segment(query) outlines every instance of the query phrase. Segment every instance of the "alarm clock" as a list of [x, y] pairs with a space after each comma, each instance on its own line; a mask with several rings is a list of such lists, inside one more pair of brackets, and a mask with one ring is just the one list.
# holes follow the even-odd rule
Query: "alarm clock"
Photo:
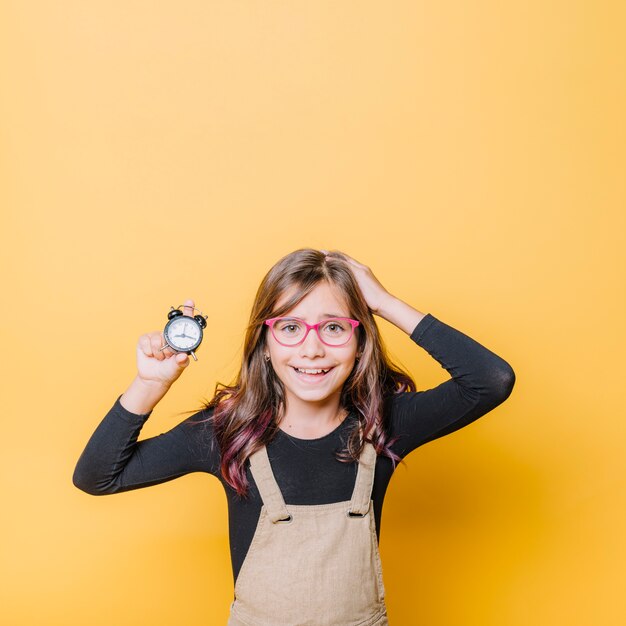
[[[208, 316], [202, 313], [192, 316], [185, 315], [181, 309], [184, 305], [180, 305], [177, 307], [171, 307], [168, 313], [168, 321], [164, 328], [163, 335], [165, 345], [160, 348], [161, 351], [169, 347], [171, 349], [176, 352], [184, 352], [191, 355], [196, 362], [198, 360], [195, 354], [195, 350], [200, 346], [203, 338], [203, 330], [207, 325], [206, 320]], [[200, 311], [195, 307], [190, 307], [195, 311]]]

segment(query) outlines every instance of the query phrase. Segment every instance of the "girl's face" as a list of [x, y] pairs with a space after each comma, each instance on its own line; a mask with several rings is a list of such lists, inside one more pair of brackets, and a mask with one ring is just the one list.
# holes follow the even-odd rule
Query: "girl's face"
[[[291, 410], [301, 403], [315, 403], [321, 406], [333, 402], [338, 402], [343, 385], [354, 367], [357, 350], [357, 333], [356, 329], [348, 342], [341, 346], [328, 346], [321, 342], [315, 330], [310, 330], [303, 343], [296, 346], [284, 346], [278, 343], [268, 327], [267, 348], [274, 371], [284, 385], [288, 406]], [[300, 318], [309, 324], [314, 324], [329, 317], [350, 317], [350, 314], [336, 287], [322, 281], [311, 292], [284, 316]], [[330, 369], [328, 373], [315, 375], [298, 373], [297, 369]], [[284, 297], [276, 304], [279, 306], [288, 298]]]

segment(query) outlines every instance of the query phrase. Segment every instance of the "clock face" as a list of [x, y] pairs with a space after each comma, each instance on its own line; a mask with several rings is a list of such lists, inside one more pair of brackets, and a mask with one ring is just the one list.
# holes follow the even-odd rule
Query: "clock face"
[[167, 342], [175, 349], [179, 351], [189, 351], [194, 349], [199, 345], [202, 340], [202, 330], [197, 321], [189, 316], [182, 315], [174, 318], [168, 322], [165, 328], [164, 333]]

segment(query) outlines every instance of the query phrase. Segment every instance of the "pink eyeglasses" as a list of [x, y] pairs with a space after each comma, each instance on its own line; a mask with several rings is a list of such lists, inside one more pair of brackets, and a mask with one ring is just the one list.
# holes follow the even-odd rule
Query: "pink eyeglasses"
[[355, 328], [361, 323], [353, 319], [342, 317], [325, 319], [315, 324], [311, 325], [298, 318], [290, 317], [276, 317], [265, 320], [265, 324], [269, 326], [276, 341], [282, 345], [292, 347], [302, 344], [311, 330], [315, 330], [321, 342], [328, 346], [335, 347], [344, 345], [351, 339]]

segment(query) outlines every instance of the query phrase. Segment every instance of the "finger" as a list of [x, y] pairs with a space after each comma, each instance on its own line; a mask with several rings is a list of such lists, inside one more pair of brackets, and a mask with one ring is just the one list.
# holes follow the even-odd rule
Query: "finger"
[[354, 260], [346, 254], [342, 252], [335, 250], [334, 251], [330, 251], [327, 256], [332, 256], [341, 259], [345, 262], [358, 265]]
[[351, 264], [355, 266], [356, 267], [363, 268], [367, 267], [364, 264], [360, 263], [345, 253], [341, 252], [338, 252], [339, 257], [340, 256], [346, 261]]
[[170, 348], [170, 346], [163, 340], [159, 349], [159, 352], [165, 357], [163, 358], [168, 358], [172, 356], [173, 355], [178, 354], [177, 352]]
[[153, 355], [157, 360], [161, 361], [165, 359], [164, 351], [160, 349], [165, 345], [161, 332], [158, 333], [152, 333], [150, 336], [150, 343]]
[[190, 360], [186, 353], [180, 353], [176, 355], [175, 360], [178, 366], [182, 368], [184, 368], [188, 366], [190, 362]]
[[186, 315], [192, 317], [193, 317], [194, 313], [194, 308], [195, 304], [193, 299], [187, 299], [184, 303], [184, 307], [183, 311], [185, 316]]
[[339, 250], [332, 250], [328, 253], [331, 255], [333, 255], [345, 258], [349, 258], [349, 256], [345, 253]]
[[151, 344], [149, 336], [146, 333], [139, 338], [139, 347], [146, 356], [152, 357], [153, 353]]

